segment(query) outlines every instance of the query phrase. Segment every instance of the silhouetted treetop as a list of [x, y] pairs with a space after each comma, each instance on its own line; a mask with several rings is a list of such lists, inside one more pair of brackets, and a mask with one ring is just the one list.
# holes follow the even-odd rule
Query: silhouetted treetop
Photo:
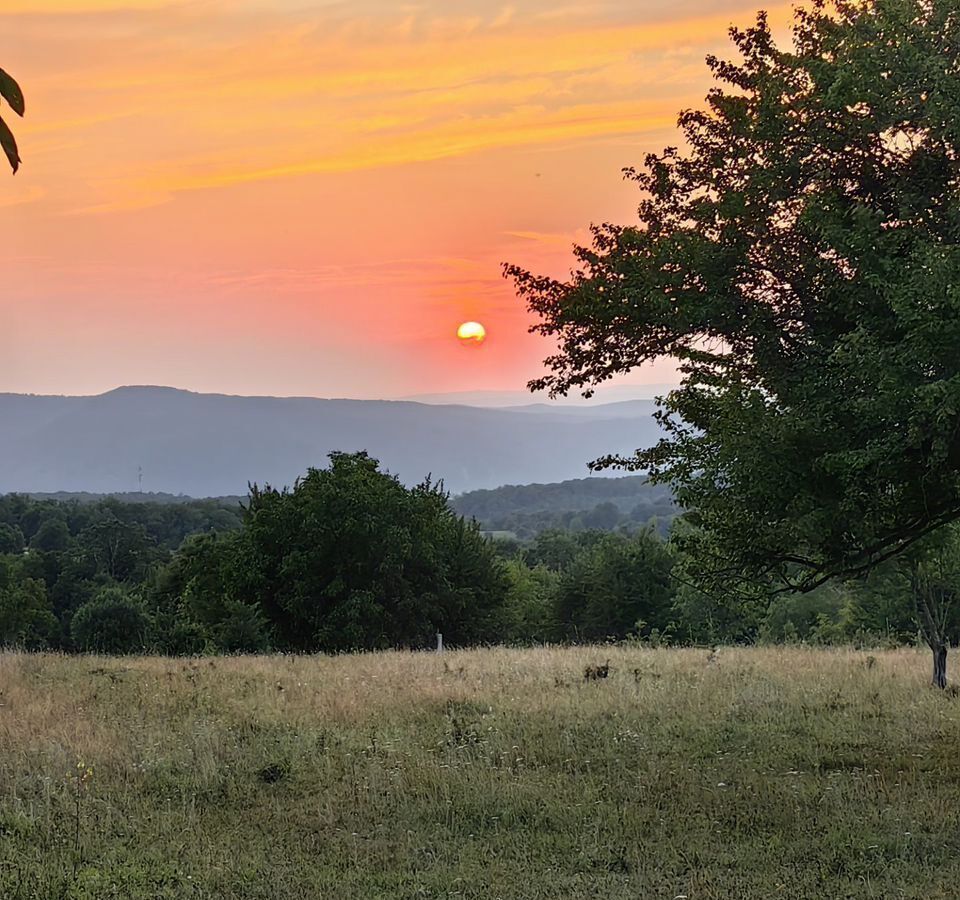
[[718, 82], [703, 109], [683, 111], [678, 121], [687, 147], [648, 156], [643, 169], [626, 171], [641, 191], [638, 225], [596, 225], [591, 246], [575, 249], [579, 269], [566, 281], [506, 267], [539, 323], [534, 330], [559, 342], [545, 375], [530, 385], [557, 395], [592, 386], [659, 357], [677, 359], [683, 383], [667, 397], [659, 415], [668, 435], [655, 447], [628, 458], [606, 457], [595, 464], [652, 470], [653, 480], [669, 484], [700, 529], [692, 532], [705, 582], [764, 578], [808, 588], [832, 576], [862, 572], [960, 515], [960, 123], [960, 12], [954, 0], [873, 0], [814, 4], [795, 13], [792, 49], [778, 48], [763, 12], [751, 29], [730, 31], [739, 59], [707, 59]]

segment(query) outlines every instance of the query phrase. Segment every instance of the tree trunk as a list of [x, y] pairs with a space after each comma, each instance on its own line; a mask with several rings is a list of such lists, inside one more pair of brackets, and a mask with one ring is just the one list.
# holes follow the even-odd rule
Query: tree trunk
[[932, 684], [941, 689], [945, 689], [947, 685], [947, 644], [939, 644], [932, 647], [933, 657], [933, 675]]

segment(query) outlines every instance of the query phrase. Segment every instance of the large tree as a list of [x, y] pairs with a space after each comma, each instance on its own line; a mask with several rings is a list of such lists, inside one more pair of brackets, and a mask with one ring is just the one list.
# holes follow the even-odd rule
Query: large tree
[[443, 488], [427, 481], [411, 489], [380, 469], [378, 462], [362, 451], [354, 454], [333, 452], [327, 469], [312, 469], [289, 490], [252, 486], [242, 529], [225, 537], [194, 540], [174, 560], [183, 606], [196, 620], [213, 631], [247, 607], [257, 609], [270, 627], [277, 650], [338, 651], [404, 646], [429, 647], [439, 630], [450, 643], [462, 645], [495, 638], [497, 618], [509, 585], [493, 546], [480, 535], [479, 528], [453, 513]]
[[814, 4], [796, 12], [791, 49], [777, 47], [764, 13], [749, 30], [731, 30], [737, 60], [707, 59], [719, 85], [708, 94], [706, 109], [682, 112], [679, 121], [686, 147], [648, 156], [644, 168], [626, 172], [642, 191], [638, 224], [596, 226], [592, 246], [575, 249], [578, 266], [567, 281], [540, 277], [515, 266], [506, 267], [539, 323], [534, 330], [559, 341], [546, 375], [530, 385], [555, 395], [592, 386], [660, 357], [677, 359], [683, 382], [660, 403], [664, 440], [630, 458], [607, 457], [594, 464], [651, 470], [655, 481], [670, 484], [696, 523], [699, 581], [708, 590], [746, 580], [808, 589], [834, 576], [856, 576], [960, 515], [960, 11], [955, 0], [860, 0]]

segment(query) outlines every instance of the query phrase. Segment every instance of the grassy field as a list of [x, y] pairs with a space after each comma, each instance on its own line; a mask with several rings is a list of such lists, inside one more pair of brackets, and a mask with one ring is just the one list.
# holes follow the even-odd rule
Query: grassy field
[[[927, 687], [927, 653], [784, 649], [662, 650], [583, 648], [319, 657], [269, 657], [186, 660], [0, 655], [0, 898], [685, 898], [960, 897], [960, 699]], [[584, 682], [583, 669], [611, 657], [607, 680]]]

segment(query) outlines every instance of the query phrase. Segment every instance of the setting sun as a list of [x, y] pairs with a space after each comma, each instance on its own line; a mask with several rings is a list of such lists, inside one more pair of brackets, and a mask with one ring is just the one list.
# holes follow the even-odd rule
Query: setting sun
[[463, 322], [458, 328], [457, 333], [458, 339], [464, 344], [478, 345], [483, 343], [486, 338], [486, 328], [481, 324], [474, 321]]

